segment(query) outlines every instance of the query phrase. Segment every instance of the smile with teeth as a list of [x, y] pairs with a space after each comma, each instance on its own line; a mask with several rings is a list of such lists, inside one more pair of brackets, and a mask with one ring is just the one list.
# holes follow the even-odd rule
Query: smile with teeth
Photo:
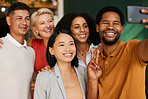
[[72, 55], [72, 53], [64, 53], [63, 55], [67, 57], [71, 57]]
[[45, 30], [46, 33], [51, 32], [51, 30]]
[[78, 36], [80, 37], [85, 37], [87, 35], [85, 34], [81, 35]]
[[27, 30], [27, 27], [20, 27], [23, 31]]
[[108, 33], [104, 33], [107, 34], [109, 36], [113, 36], [117, 33], [110, 32], [106, 32]]

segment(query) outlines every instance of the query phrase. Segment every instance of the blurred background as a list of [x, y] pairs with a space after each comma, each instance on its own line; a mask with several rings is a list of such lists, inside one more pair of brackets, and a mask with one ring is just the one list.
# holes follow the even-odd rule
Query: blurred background
[[[38, 8], [45, 7], [51, 9], [54, 13], [54, 17], [55, 25], [60, 20], [63, 15], [69, 12], [87, 12], [93, 16], [95, 18], [96, 15], [99, 10], [100, 9], [106, 6], [115, 6], [122, 10], [123, 14], [124, 14], [125, 20], [124, 30], [121, 36], [121, 40], [125, 42], [130, 41], [128, 40], [134, 39], [143, 40], [148, 38], [148, 28], [147, 30], [144, 26], [144, 24], [131, 24], [127, 22], [127, 5], [133, 5], [144, 6], [148, 6], [148, 0], [0, 0], [0, 10], [1, 8], [0, 15], [0, 37], [3, 37], [7, 34], [5, 33], [9, 33], [9, 28], [5, 20], [7, 8], [9, 7], [11, 3], [16, 2], [23, 2], [27, 4], [30, 7], [31, 11], [32, 12], [38, 9]], [[147, 65], [146, 74], [146, 84], [145, 82], [146, 88], [146, 94], [148, 98], [148, 67]], [[30, 39], [32, 38], [32, 34], [31, 30], [27, 33], [26, 38], [26, 39]], [[147, 52], [146, 54], [148, 54]]]

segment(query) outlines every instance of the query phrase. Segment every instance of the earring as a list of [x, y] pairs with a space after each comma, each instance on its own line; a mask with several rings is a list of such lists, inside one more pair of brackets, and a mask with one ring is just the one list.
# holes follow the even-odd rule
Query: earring
[[54, 56], [55, 55], [51, 55], [52, 59]]
[[36, 32], [37, 35], [40, 33]]

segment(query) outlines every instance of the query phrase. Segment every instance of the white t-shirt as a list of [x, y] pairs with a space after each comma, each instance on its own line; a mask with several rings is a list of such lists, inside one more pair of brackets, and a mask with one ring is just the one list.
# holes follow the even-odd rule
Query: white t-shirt
[[100, 45], [93, 46], [95, 45], [91, 44], [88, 52], [86, 56], [86, 65], [78, 56], [79, 66], [83, 66], [83, 67], [87, 68], [87, 66], [91, 59], [91, 48], [95, 49], [94, 50]]
[[35, 54], [33, 49], [31, 47], [27, 46], [26, 47], [26, 42], [25, 40], [23, 45], [22, 45], [15, 40], [9, 33], [6, 37], [2, 38], [4, 44], [3, 44], [1, 49], [0, 47], [0, 99], [31, 99], [31, 92], [30, 87], [32, 76], [34, 69]]

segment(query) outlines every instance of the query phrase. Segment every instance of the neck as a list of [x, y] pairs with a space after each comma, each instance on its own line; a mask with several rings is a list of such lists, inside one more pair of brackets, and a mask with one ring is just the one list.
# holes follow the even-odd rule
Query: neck
[[71, 65], [71, 62], [67, 63], [61, 62], [57, 62], [57, 64], [59, 68], [61, 73], [64, 74], [73, 72], [73, 69]]
[[10, 34], [16, 41], [23, 45], [24, 43], [25, 35], [18, 35]]
[[83, 52], [83, 54], [88, 52], [89, 50], [90, 44], [87, 42], [83, 43], [77, 43], [77, 49], [78, 51], [76, 52], [80, 52], [82, 54]]
[[120, 42], [120, 40], [118, 40], [115, 44], [108, 46], [110, 45], [105, 45], [102, 41], [102, 45], [105, 57], [106, 56], [108, 56], [114, 52], [118, 46]]
[[43, 39], [43, 44], [44, 42], [45, 47], [47, 47], [48, 39]]

